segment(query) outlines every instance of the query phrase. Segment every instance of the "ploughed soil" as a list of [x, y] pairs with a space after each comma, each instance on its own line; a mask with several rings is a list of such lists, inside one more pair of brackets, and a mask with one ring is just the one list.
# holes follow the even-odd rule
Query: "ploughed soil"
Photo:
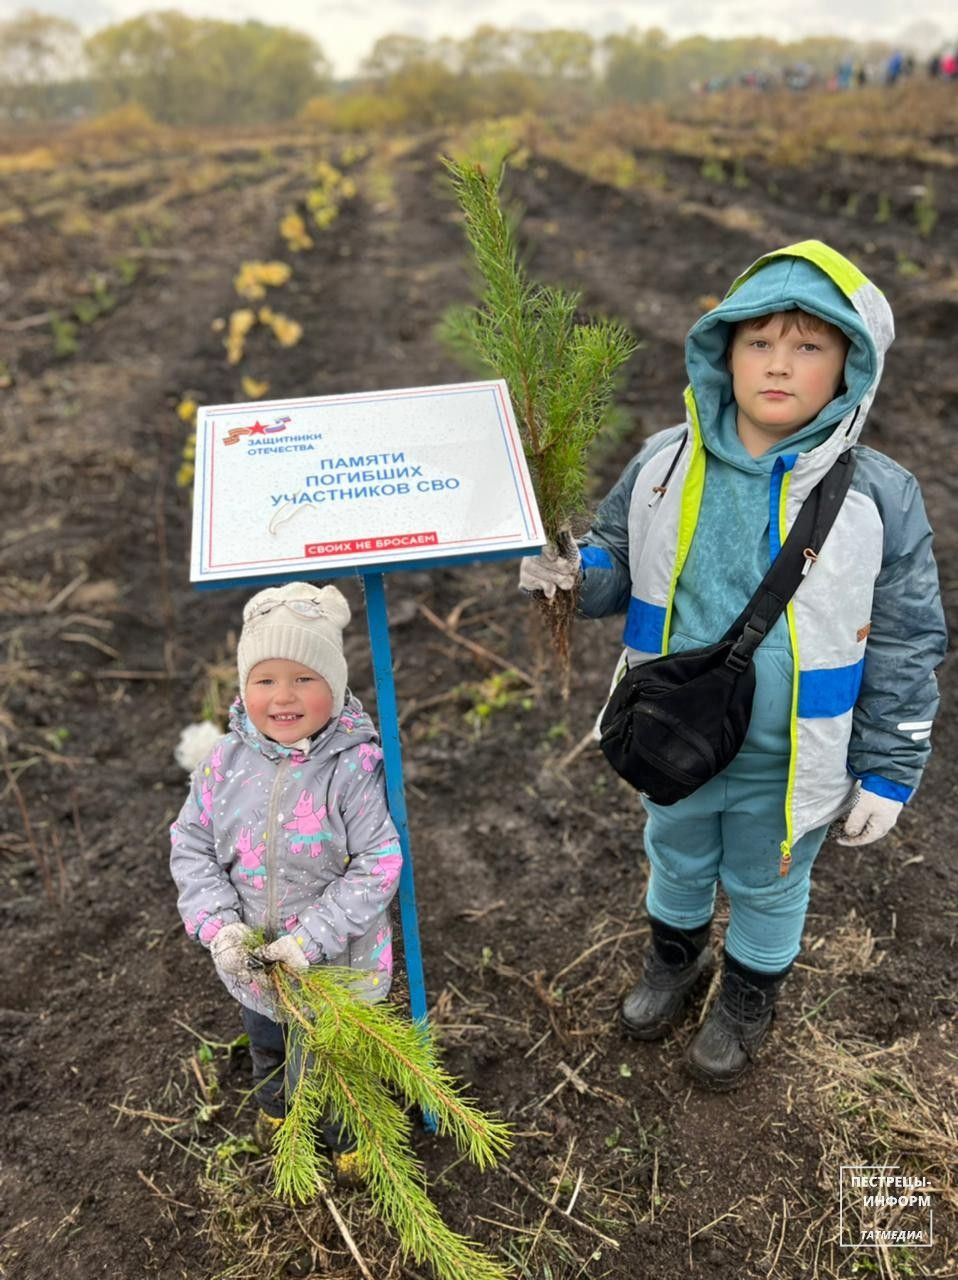
[[[269, 378], [274, 398], [460, 381], [468, 377], [433, 332], [445, 306], [472, 296], [462, 230], [429, 142], [353, 161], [360, 192], [310, 251], [291, 256], [275, 228], [306, 187], [298, 156], [276, 150], [250, 172], [167, 201], [160, 234], [64, 236], [41, 205], [4, 231], [0, 502], [2, 809], [0, 923], [0, 1274], [11, 1279], [360, 1275], [322, 1204], [296, 1214], [268, 1199], [268, 1161], [247, 1149], [253, 1118], [237, 1009], [218, 983], [207, 955], [184, 937], [167, 868], [167, 827], [184, 799], [187, 778], [172, 757], [182, 727], [227, 704], [243, 590], [193, 591], [188, 580], [190, 496], [174, 482], [189, 428], [173, 412], [183, 396], [208, 404], [241, 398], [240, 373]], [[727, 1096], [693, 1088], [682, 1063], [702, 1002], [665, 1043], [629, 1043], [616, 1028], [616, 1000], [635, 977], [646, 942], [641, 806], [585, 740], [619, 651], [620, 619], [577, 624], [571, 697], [563, 703], [535, 611], [516, 593], [514, 563], [390, 575], [387, 586], [430, 1014], [452, 1069], [519, 1134], [506, 1167], [480, 1176], [444, 1140], [415, 1135], [441, 1212], [527, 1277], [958, 1276], [958, 1219], [954, 1189], [958, 898], [955, 680], [946, 662], [934, 756], [919, 796], [887, 840], [859, 851], [827, 843], [817, 865], [803, 955], [786, 989], [775, 1031], [746, 1087]], [[911, 213], [920, 167], [838, 158], [798, 174], [753, 172], [735, 189], [705, 181], [698, 162], [669, 157], [666, 186], [623, 193], [536, 155], [509, 179], [530, 272], [581, 289], [585, 310], [622, 317], [642, 340], [622, 386], [625, 431], [595, 454], [593, 493], [598, 500], [647, 434], [680, 418], [684, 333], [709, 300], [765, 248], [817, 235], [853, 257], [888, 292], [900, 331], [864, 438], [919, 475], [930, 514], [952, 623], [957, 580], [954, 332], [958, 323], [958, 175], [946, 169], [936, 178], [937, 228], [923, 238]], [[934, 1188], [932, 1248], [841, 1249], [840, 1164], [895, 1165]], [[304, 325], [302, 342], [283, 350], [254, 330], [242, 367], [228, 367], [214, 321], [238, 305], [231, 280], [243, 259], [288, 259], [294, 274], [268, 301]], [[58, 308], [129, 242], [137, 278], [114, 281], [117, 306], [78, 330], [75, 354], [56, 360], [44, 311]], [[357, 1195], [337, 1195], [375, 1277], [412, 1275]], [[93, 211], [148, 197], [167, 178], [160, 162], [101, 190], [90, 159], [73, 177]], [[359, 582], [344, 583], [356, 615], [347, 648], [353, 690], [375, 705]]]

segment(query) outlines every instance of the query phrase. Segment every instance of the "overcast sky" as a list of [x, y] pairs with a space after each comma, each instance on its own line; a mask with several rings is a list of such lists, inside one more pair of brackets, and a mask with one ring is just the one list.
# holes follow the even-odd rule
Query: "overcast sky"
[[461, 38], [482, 24], [518, 28], [576, 27], [598, 37], [634, 26], [643, 29], [659, 26], [674, 38], [699, 32], [716, 37], [757, 33], [783, 39], [815, 34], [843, 35], [853, 39], [898, 39], [910, 29], [926, 27], [922, 44], [933, 42], [938, 35], [953, 40], [958, 38], [958, 15], [954, 0], [920, 0], [904, 6], [900, 0], [804, 0], [800, 3], [771, 0], [762, 5], [740, 0], [645, 0], [640, 4], [590, 0], [384, 0], [270, 0], [269, 5], [253, 0], [143, 0], [0, 0], [0, 16], [7, 18], [24, 8], [68, 17], [80, 24], [86, 32], [155, 9], [176, 8], [191, 15], [233, 20], [252, 18], [305, 31], [318, 41], [340, 77], [351, 75], [380, 34], [401, 33], [432, 39], [445, 35]]

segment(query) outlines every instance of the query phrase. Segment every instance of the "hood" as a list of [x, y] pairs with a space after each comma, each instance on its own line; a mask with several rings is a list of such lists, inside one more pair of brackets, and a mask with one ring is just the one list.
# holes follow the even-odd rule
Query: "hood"
[[799, 308], [839, 327], [851, 341], [845, 365], [845, 388], [811, 422], [767, 452], [764, 467], [776, 454], [811, 448], [833, 438], [836, 453], [857, 441], [881, 377], [885, 352], [894, 337], [893, 316], [884, 296], [853, 263], [820, 241], [804, 241], [761, 257], [734, 282], [724, 300], [691, 328], [686, 343], [686, 362], [690, 380], [686, 401], [692, 423], [697, 425], [708, 449], [741, 467], [746, 456], [735, 433], [731, 379], [725, 359], [734, 324], [744, 319]]
[[236, 699], [230, 709], [229, 730], [237, 735], [246, 745], [273, 760], [296, 757], [313, 759], [328, 758], [363, 742], [378, 741], [378, 735], [371, 719], [355, 696], [347, 688], [344, 708], [337, 718], [333, 718], [310, 742], [305, 753], [297, 746], [284, 746], [260, 733], [253, 725], [241, 697]]

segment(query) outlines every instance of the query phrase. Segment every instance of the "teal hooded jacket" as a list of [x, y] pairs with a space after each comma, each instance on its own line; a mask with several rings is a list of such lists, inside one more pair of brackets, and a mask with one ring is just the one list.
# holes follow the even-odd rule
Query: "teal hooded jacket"
[[[787, 847], [806, 830], [831, 820], [846, 805], [855, 779], [879, 794], [906, 801], [917, 785], [930, 748], [930, 731], [938, 700], [934, 671], [947, 646], [930, 530], [915, 478], [883, 454], [856, 444], [881, 377], [885, 351], [893, 338], [892, 314], [882, 294], [855, 266], [820, 242], [810, 241], [768, 254], [737, 279], [723, 302], [694, 325], [687, 338], [686, 423], [653, 436], [628, 466], [599, 509], [581, 548], [584, 572], [579, 611], [592, 618], [625, 611], [624, 644], [629, 665], [660, 654], [715, 642], [745, 606], [780, 547], [804, 499], [842, 450], [854, 447], [856, 468], [851, 490], [817, 563], [772, 633], [758, 650], [756, 698], [745, 752], [764, 753], [786, 778]], [[815, 419], [755, 459], [739, 441], [727, 352], [735, 322], [799, 307], [842, 328], [850, 343], [840, 392]]]

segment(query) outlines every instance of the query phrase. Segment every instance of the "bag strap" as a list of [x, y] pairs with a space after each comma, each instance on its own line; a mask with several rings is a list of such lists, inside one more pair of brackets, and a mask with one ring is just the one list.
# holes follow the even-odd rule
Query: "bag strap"
[[689, 433], [687, 429], [679, 440], [679, 445], [671, 461], [662, 483], [652, 487], [653, 498], [647, 505], [651, 507], [665, 495], [672, 476], [677, 466], [689, 437]]
[[804, 578], [812, 568], [845, 498], [854, 472], [854, 459], [850, 449], [843, 452], [805, 500], [779, 553], [746, 607], [725, 634], [723, 640], [736, 641], [725, 662], [737, 673], [745, 669], [757, 648], [779, 619]]

